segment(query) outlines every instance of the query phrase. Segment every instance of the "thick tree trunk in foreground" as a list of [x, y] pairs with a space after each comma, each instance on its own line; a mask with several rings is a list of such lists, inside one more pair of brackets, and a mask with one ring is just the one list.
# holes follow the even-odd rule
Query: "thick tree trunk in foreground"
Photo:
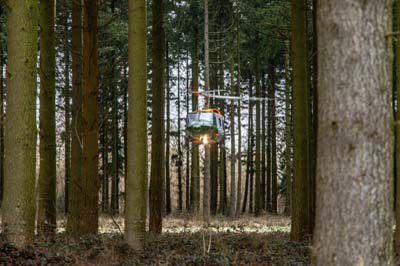
[[40, 66], [39, 70], [40, 78], [40, 123], [39, 127], [40, 145], [40, 167], [38, 185], [39, 194], [38, 197], [38, 206], [37, 227], [40, 234], [54, 233], [56, 228], [56, 156], [55, 101], [55, 27], [54, 23], [55, 5], [54, 0], [41, 0], [39, 8], [40, 12]]
[[83, 215], [81, 205], [80, 198], [82, 183], [82, 28], [82, 0], [72, 0], [72, 64], [72, 97], [71, 142], [71, 180], [69, 188], [69, 211], [67, 225], [67, 232], [72, 235], [79, 236], [79, 225], [81, 216]]
[[153, 63], [152, 102], [152, 141], [151, 164], [150, 187], [149, 199], [150, 211], [149, 230], [154, 233], [160, 234], [162, 230], [162, 201], [164, 176], [165, 172], [163, 167], [164, 163], [165, 148], [164, 123], [164, 107], [165, 93], [164, 89], [165, 57], [165, 39], [163, 25], [164, 4], [162, 0], [155, 0], [153, 3], [153, 44], [152, 49]]
[[309, 91], [308, 81], [307, 22], [307, 0], [292, 0], [292, 36], [293, 80], [293, 120], [294, 128], [293, 151], [294, 155], [293, 168], [292, 218], [291, 239], [297, 241], [305, 239], [310, 233], [310, 209], [309, 166], [309, 151], [310, 147], [309, 142], [309, 110], [308, 89]]
[[128, 153], [126, 195], [125, 228], [125, 239], [130, 246], [136, 250], [143, 250], [145, 238], [146, 220], [147, 163], [147, 94], [146, 90], [147, 80], [147, 76], [146, 21], [146, 0], [129, 0], [128, 26], [129, 46], [129, 84], [128, 91], [129, 95], [128, 100], [128, 140], [127, 147]]
[[[4, 63], [5, 51], [4, 47], [0, 43], [0, 208], [3, 200], [3, 194], [4, 172], [4, 82], [3, 69], [5, 65]], [[1, 6], [0, 7], [0, 16], [2, 16], [3, 12], [4, 12]]]
[[4, 236], [17, 247], [21, 248], [30, 244], [34, 238], [35, 216], [35, 181], [36, 147], [36, 95], [37, 41], [38, 0], [13, 0], [6, 2], [9, 7], [7, 32], [8, 36], [7, 95], [7, 117], [5, 121], [5, 159], [4, 198], [2, 209], [2, 227]]
[[[396, 228], [394, 236], [396, 252], [400, 251], [400, 124], [397, 120], [396, 127], [396, 152], [395, 150], [396, 156], [396, 199], [395, 213], [396, 223]], [[400, 97], [400, 43], [398, 40], [396, 43], [396, 63], [395, 61], [396, 67], [396, 78], [397, 100], [397, 111], [396, 118], [399, 119], [400, 117], [400, 101], [399, 103]], [[400, 0], [396, 0], [396, 10], [397, 32], [400, 28]]]
[[317, 214], [314, 243], [314, 265], [392, 265], [392, 190], [393, 158], [392, 154], [393, 140], [392, 128], [393, 122], [391, 97], [390, 60], [385, 36], [389, 30], [387, 26], [391, 20], [391, 1], [359, 0], [341, 0], [334, 3], [323, 1], [319, 4], [318, 30], [319, 36], [319, 70], [318, 74], [319, 86], [319, 101], [317, 168]]
[[83, 118], [82, 147], [83, 145], [82, 156], [83, 161], [82, 168], [82, 186], [80, 203], [82, 204], [82, 213], [84, 214], [80, 219], [80, 234], [93, 234], [97, 233], [98, 227], [98, 191], [99, 187], [98, 166], [98, 153], [99, 149], [98, 144], [99, 129], [98, 112], [98, 55], [97, 19], [98, 13], [98, 0], [84, 0], [84, 9], [83, 48], [83, 95], [82, 102]]

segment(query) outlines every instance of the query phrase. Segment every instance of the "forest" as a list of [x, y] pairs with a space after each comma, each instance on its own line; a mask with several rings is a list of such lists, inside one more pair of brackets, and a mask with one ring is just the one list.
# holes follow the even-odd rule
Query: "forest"
[[65, 0], [0, 0], [0, 265], [260, 265], [371, 266], [400, 265], [400, 123], [396, 120], [400, 115], [399, 97], [400, 93], [400, 0]]

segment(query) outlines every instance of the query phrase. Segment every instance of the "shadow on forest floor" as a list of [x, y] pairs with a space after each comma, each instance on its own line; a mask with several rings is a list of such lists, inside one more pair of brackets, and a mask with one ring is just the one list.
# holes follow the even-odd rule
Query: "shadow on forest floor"
[[60, 218], [59, 225], [60, 232], [52, 239], [37, 238], [32, 246], [22, 251], [18, 251], [4, 241], [0, 234], [0, 265], [98, 265], [102, 266], [133, 265], [294, 265], [298, 266], [309, 265], [309, 248], [306, 244], [289, 241], [289, 219], [281, 216], [263, 216], [258, 218], [248, 217], [232, 220], [225, 218], [214, 218], [208, 231], [203, 228], [201, 222], [184, 216], [176, 217], [170, 217], [164, 220], [163, 234], [159, 236], [147, 236], [146, 251], [139, 254], [131, 251], [125, 243], [119, 230], [123, 231], [122, 218], [114, 218], [103, 216], [100, 221], [100, 234], [96, 236], [72, 240], [63, 233], [64, 220]]

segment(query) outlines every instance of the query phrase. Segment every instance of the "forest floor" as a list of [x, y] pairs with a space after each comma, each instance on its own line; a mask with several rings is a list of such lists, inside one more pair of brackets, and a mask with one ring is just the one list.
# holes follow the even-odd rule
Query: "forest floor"
[[122, 234], [123, 230], [123, 219], [119, 217], [103, 216], [100, 221], [100, 235], [74, 240], [65, 235], [65, 219], [59, 219], [58, 232], [54, 238], [37, 238], [32, 246], [22, 251], [16, 249], [5, 241], [0, 234], [0, 265], [97, 265], [101, 266], [146, 265], [280, 265], [293, 265], [298, 266], [309, 265], [309, 246], [305, 243], [298, 243], [289, 241], [290, 221], [287, 217], [279, 216], [264, 216], [257, 218], [248, 216], [233, 220], [220, 217], [213, 218], [208, 229], [203, 228], [202, 223], [195, 219], [181, 215], [164, 219], [162, 236], [148, 236], [146, 244], [146, 251], [141, 253], [135, 253], [124, 243]]

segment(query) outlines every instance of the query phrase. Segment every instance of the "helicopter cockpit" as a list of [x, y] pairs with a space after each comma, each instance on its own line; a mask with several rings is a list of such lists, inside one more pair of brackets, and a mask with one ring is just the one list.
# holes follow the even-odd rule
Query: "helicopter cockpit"
[[203, 109], [195, 112], [189, 113], [187, 117], [186, 130], [189, 137], [193, 142], [198, 143], [218, 143], [224, 138], [224, 134], [223, 117], [221, 113], [218, 109]]

